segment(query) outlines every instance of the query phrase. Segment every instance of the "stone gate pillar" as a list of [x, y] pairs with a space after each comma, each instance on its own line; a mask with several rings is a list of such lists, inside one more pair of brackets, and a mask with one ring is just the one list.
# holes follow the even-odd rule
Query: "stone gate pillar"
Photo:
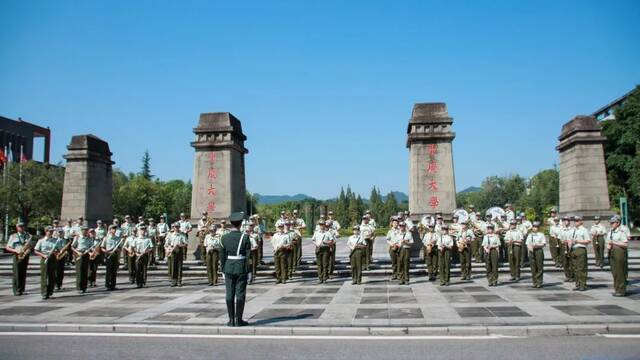
[[414, 105], [412, 116], [409, 122], [407, 130], [408, 137], [406, 145], [409, 150], [409, 210], [414, 220], [421, 218], [424, 214], [433, 214], [437, 212], [442, 212], [444, 218], [450, 218], [456, 206], [456, 194], [452, 150], [452, 145], [455, 135], [451, 128], [453, 120], [449, 115], [445, 103], [419, 103]]
[[571, 216], [578, 215], [582, 216], [586, 223], [591, 223], [596, 215], [602, 216], [605, 222], [607, 217], [611, 216], [606, 169], [604, 159], [603, 144], [606, 138], [602, 136], [599, 122], [592, 116], [576, 116], [575, 118], [563, 125], [561, 134], [559, 138], [559, 144], [556, 148], [559, 152], [560, 161], [559, 174], [559, 212], [561, 216], [567, 215]]
[[112, 195], [113, 188], [112, 181], [112, 167], [114, 163], [111, 159], [111, 154], [108, 143], [93, 135], [78, 135], [72, 137], [70, 145], [67, 146], [68, 152], [64, 157], [66, 162], [61, 214], [61, 220], [74, 219], [83, 216], [88, 226], [93, 226], [99, 218], [109, 224], [113, 216]]
[[245, 163], [243, 156], [249, 152], [244, 146], [247, 137], [243, 134], [240, 121], [229, 112], [201, 113], [198, 127], [194, 128], [195, 141], [190, 144], [195, 148], [193, 181], [191, 215], [192, 222], [197, 222], [203, 211], [207, 211], [215, 220], [227, 219], [232, 212], [241, 211], [246, 211]]

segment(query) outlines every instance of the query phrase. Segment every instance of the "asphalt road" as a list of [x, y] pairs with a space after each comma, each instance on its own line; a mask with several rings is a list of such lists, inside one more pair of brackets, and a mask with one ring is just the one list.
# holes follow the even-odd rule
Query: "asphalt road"
[[115, 336], [111, 334], [97, 335], [67, 334], [63, 336], [2, 333], [0, 337], [0, 359], [140, 359], [298, 359], [333, 359], [337, 358], [352, 359], [489, 359], [636, 359], [640, 358], [640, 338], [570, 337], [496, 338], [431, 338], [409, 339], [369, 338], [365, 339], [351, 338], [330, 339], [308, 338], [284, 338], [280, 337], [262, 338], [179, 337], [168, 335], [137, 336], [133, 335]]

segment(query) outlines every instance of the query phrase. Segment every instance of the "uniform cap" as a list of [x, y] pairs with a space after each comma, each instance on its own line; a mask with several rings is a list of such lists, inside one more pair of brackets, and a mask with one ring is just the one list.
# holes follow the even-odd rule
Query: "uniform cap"
[[95, 233], [95, 229], [92, 228], [90, 229], [89, 230], [90, 233]]
[[515, 225], [518, 223], [514, 220], [511, 220], [510, 223], [511, 225]]
[[97, 224], [102, 224], [102, 220], [97, 220]]
[[452, 218], [457, 219], [460, 217], [456, 214], [455, 213], [452, 217]]
[[117, 229], [117, 226], [115, 225], [110, 225], [109, 228], [109, 230], [113, 229]]
[[600, 220], [600, 216], [596, 215], [595, 217], [594, 215], [594, 220]]
[[610, 223], [621, 222], [621, 217], [618, 215], [613, 215], [610, 220]]
[[229, 220], [232, 222], [238, 222], [243, 220], [244, 218], [244, 212], [235, 212], [230, 215]]
[[404, 227], [406, 227], [406, 223], [404, 222], [400, 222], [399, 226]]
[[319, 225], [326, 225], [326, 223], [324, 221], [320, 220], [316, 223]]
[[333, 211], [329, 211], [328, 213], [329, 215], [333, 215], [334, 214]]
[[538, 227], [540, 226], [540, 222], [539, 221], [535, 221], [531, 224], [533, 225], [531, 226]]
[[279, 228], [281, 227], [284, 227], [285, 223], [284, 225], [284, 222], [280, 222], [275, 226]]
[[208, 215], [208, 212], [207, 211], [203, 211], [202, 214], [202, 215], [206, 215], [204, 216]]
[[180, 217], [186, 217], [186, 214], [184, 213], [180, 213]]
[[476, 207], [472, 204], [471, 203], [468, 207], [472, 209], [473, 209]]
[[125, 215], [125, 219], [131, 218], [130, 217], [130, 215]]
[[357, 225], [355, 225], [351, 228], [354, 230], [359, 230], [359, 226]]
[[16, 227], [23, 227], [25, 226], [23, 222], [18, 222], [16, 225]]
[[143, 220], [145, 218], [143, 216], [139, 216], [138, 218], [139, 220]]
[[372, 212], [370, 210], [365, 210], [367, 211], [364, 213], [369, 214]]
[[446, 225], [442, 225], [441, 228], [442, 229], [448, 229], [448, 225], [444, 224]]
[[513, 206], [509, 203], [507, 203], [503, 206], [508, 207], [510, 207]]
[[565, 216], [562, 217], [562, 220], [570, 220], [570, 217], [565, 215]]
[[149, 222], [153, 222], [156, 221], [152, 218], [149, 218], [148, 220]]
[[435, 216], [438, 218], [436, 219], [442, 219], [442, 216], [440, 215]]
[[293, 212], [294, 213], [298, 213], [298, 209], [294, 209]]
[[47, 226], [45, 229], [46, 232], [51, 232], [55, 229], [51, 226]]
[[582, 217], [580, 216], [575, 215], [573, 220], [576, 221], [581, 221], [582, 219]]
[[488, 224], [487, 227], [488, 228], [494, 229], [494, 225], [492, 224]]
[[554, 207], [550, 209], [550, 212], [557, 212], [557, 209]]

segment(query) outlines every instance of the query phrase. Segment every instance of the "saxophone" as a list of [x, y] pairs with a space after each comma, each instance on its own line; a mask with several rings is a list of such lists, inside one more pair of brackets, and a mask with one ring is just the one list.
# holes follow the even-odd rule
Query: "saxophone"
[[26, 240], [26, 245], [25, 245], [17, 256], [18, 260], [23, 260], [31, 251], [33, 247], [33, 245], [31, 241], [31, 237], [29, 236]]

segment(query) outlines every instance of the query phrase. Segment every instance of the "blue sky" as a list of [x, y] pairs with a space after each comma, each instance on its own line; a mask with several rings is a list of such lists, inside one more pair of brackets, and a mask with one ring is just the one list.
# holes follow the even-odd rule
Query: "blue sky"
[[23, 119], [52, 128], [52, 159], [60, 161], [72, 134], [93, 133], [109, 142], [118, 168], [138, 172], [143, 151], [151, 151], [153, 173], [163, 179], [192, 177], [192, 131], [201, 112], [230, 111], [242, 121], [250, 152], [246, 159], [247, 189], [264, 194], [307, 194], [321, 198], [333, 197], [343, 184], [368, 197], [372, 184], [384, 191], [408, 189], [408, 152], [405, 146], [407, 124], [414, 102], [446, 101], [457, 135], [453, 145], [457, 190], [479, 184], [486, 176], [518, 173], [528, 177], [558, 162], [555, 148], [561, 125], [577, 114], [587, 114], [640, 84], [640, 1], [461, 1], [257, 1], [253, 2], [177, 1], [4, 1], [0, 2], [0, 115]]

